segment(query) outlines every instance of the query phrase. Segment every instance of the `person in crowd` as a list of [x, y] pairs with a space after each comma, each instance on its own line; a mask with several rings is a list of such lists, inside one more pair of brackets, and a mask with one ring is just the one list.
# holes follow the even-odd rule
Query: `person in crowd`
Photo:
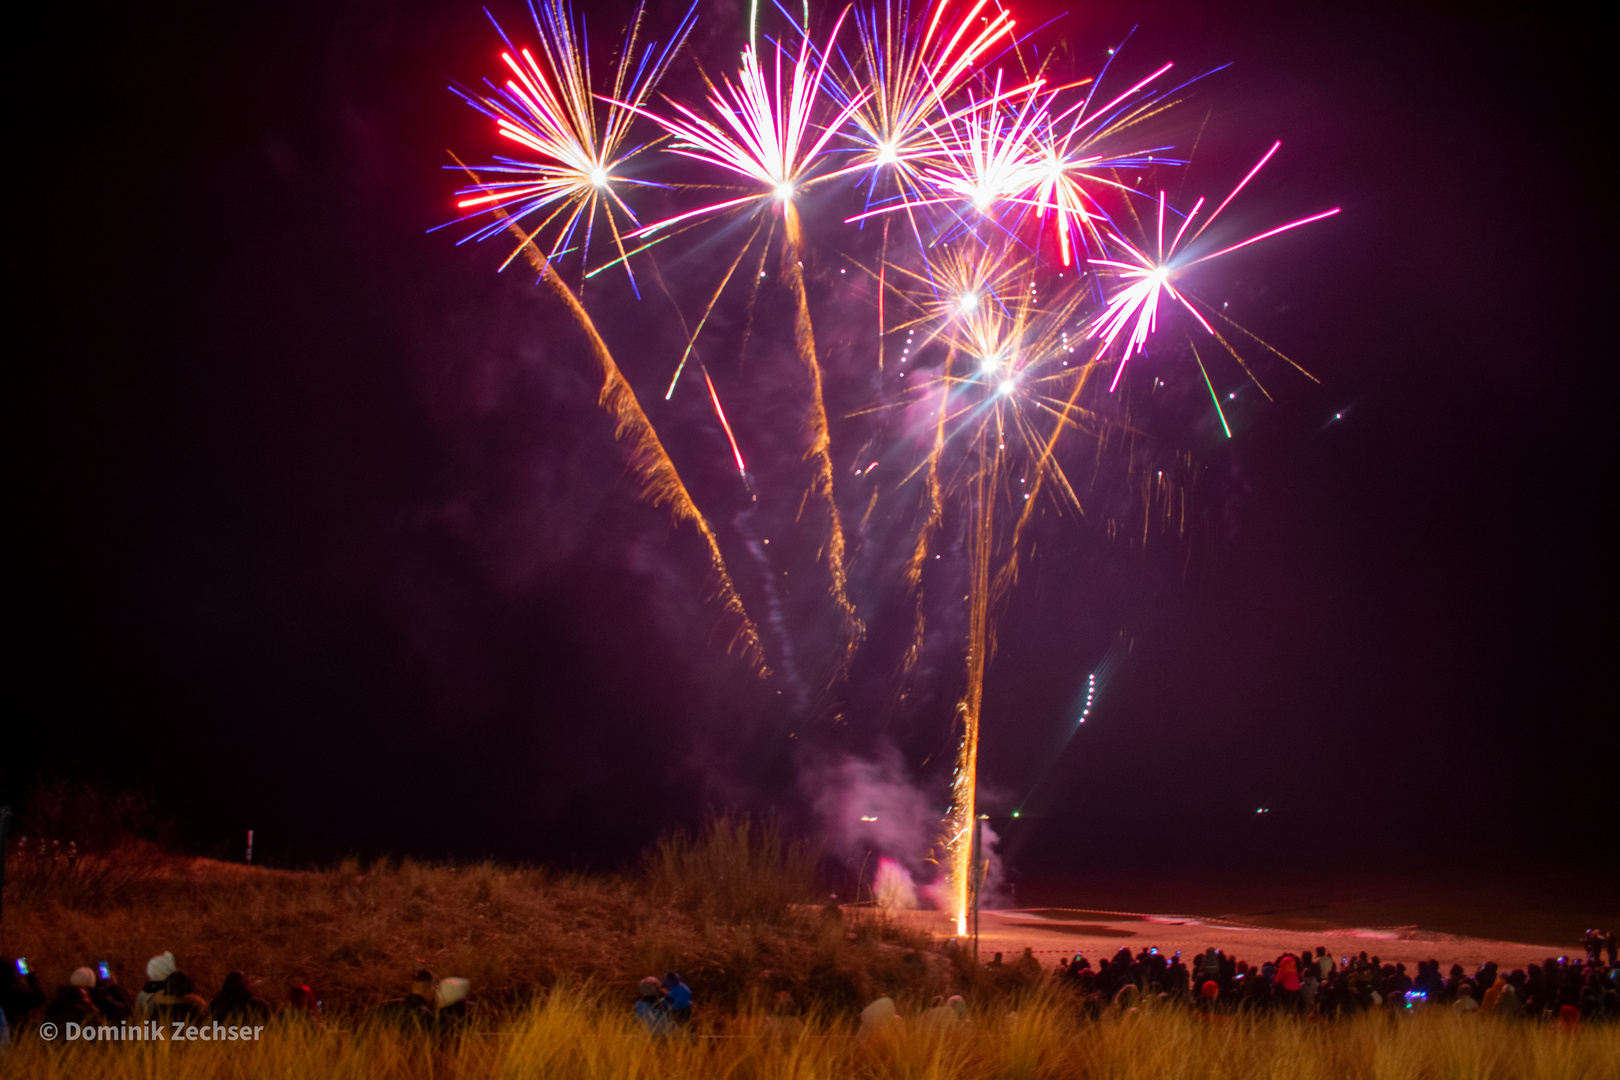
[[1616, 1016], [1616, 993], [1613, 982], [1600, 975], [1598, 962], [1588, 965], [1582, 983], [1577, 1005], [1583, 1020], [1588, 1022], [1608, 1019]]
[[23, 1022], [28, 1013], [45, 1003], [46, 997], [40, 985], [37, 975], [30, 969], [25, 975], [19, 971], [19, 961], [13, 957], [0, 958], [0, 1012], [4, 1013], [9, 1028], [14, 1031], [22, 1030]]
[[774, 993], [770, 1012], [765, 1025], [765, 1033], [768, 1037], [782, 1039], [796, 1038], [802, 1035], [805, 1029], [805, 1024], [798, 1014], [798, 1009], [791, 993], [785, 990]]
[[249, 979], [242, 971], [232, 971], [226, 977], [220, 991], [209, 1003], [208, 1011], [211, 1018], [227, 1024], [250, 1025], [266, 1023], [271, 1015], [270, 1006], [253, 992]]
[[1499, 1015], [1516, 1018], [1526, 1016], [1525, 1004], [1528, 999], [1528, 984], [1526, 970], [1514, 969], [1508, 976], [1508, 986], [1504, 991], [1503, 997], [1499, 1000], [1497, 1010]]
[[1043, 973], [1040, 961], [1035, 956], [1031, 947], [1025, 947], [1015, 966], [1015, 975], [1019, 984], [1026, 988], [1034, 988], [1040, 984]]
[[1496, 1014], [1503, 994], [1511, 991], [1511, 986], [1505, 973], [1499, 973], [1491, 985], [1484, 992], [1481, 999], [1481, 1012], [1487, 1014]]
[[919, 1021], [926, 1026], [947, 1026], [954, 1025], [957, 1021], [957, 1015], [946, 1003], [945, 997], [941, 995], [934, 997], [929, 1008], [920, 1013]]
[[153, 1002], [163, 992], [165, 980], [176, 970], [176, 963], [172, 952], [166, 951], [148, 960], [145, 971], [146, 981], [135, 1000], [135, 1017], [139, 1020], [151, 1019]]
[[307, 984], [298, 984], [289, 988], [287, 1005], [280, 1014], [283, 1020], [311, 1024], [318, 1028], [324, 1026], [321, 1003]]
[[128, 1021], [132, 1017], [133, 1007], [109, 968], [105, 977], [90, 968], [82, 967], [74, 972], [70, 979], [70, 983], [85, 987], [94, 1005], [108, 1024], [115, 1025]]
[[85, 1027], [100, 1027], [104, 1022], [104, 1018], [93, 1002], [88, 987], [94, 983], [94, 973], [85, 967], [76, 970], [70, 978], [69, 984], [59, 987], [44, 1012], [45, 1021], [59, 1025], [65, 1030], [65, 1024], [72, 1023]]
[[1302, 983], [1297, 968], [1297, 958], [1291, 954], [1285, 954], [1278, 961], [1274, 984], [1277, 1003], [1289, 1011], [1298, 1011], [1300, 1007], [1300, 995]]
[[208, 1002], [195, 992], [194, 984], [184, 973], [176, 970], [163, 981], [163, 990], [153, 998], [151, 1005], [151, 1018], [165, 1025], [181, 1022], [187, 1025], [199, 1024], [209, 1018]]
[[435, 1022], [435, 1005], [436, 1001], [435, 978], [432, 972], [424, 967], [414, 972], [410, 992], [401, 998], [390, 1000], [378, 1008], [374, 1015], [379, 1022], [408, 1029], [428, 1030]]
[[660, 980], [654, 975], [642, 979], [638, 985], [637, 996], [633, 1009], [635, 1018], [650, 1035], [657, 1037], [666, 1037], [674, 1031], [674, 1024], [664, 1000], [665, 995]]
[[885, 994], [877, 998], [866, 1006], [860, 1014], [859, 1037], [868, 1038], [900, 1020], [898, 1011], [892, 998]]
[[470, 1025], [474, 1004], [469, 996], [470, 984], [468, 979], [460, 977], [448, 977], [439, 983], [437, 991], [437, 1009], [436, 1020], [438, 1028], [442, 1033], [453, 1034], [464, 1030]]
[[1165, 989], [1172, 1000], [1184, 1003], [1189, 991], [1189, 969], [1182, 959], [1181, 952], [1177, 950], [1172, 960], [1165, 969], [1166, 981]]
[[689, 1027], [692, 1021], [693, 1001], [692, 991], [677, 972], [671, 971], [666, 973], [661, 985], [665, 995], [665, 1002], [669, 1015], [675, 1024], [683, 1028]]
[[1454, 997], [1451, 1006], [1454, 1011], [1460, 1013], [1474, 1013], [1480, 1010], [1480, 1003], [1475, 996], [1475, 988], [1469, 980], [1463, 980], [1456, 985], [1453, 991]]

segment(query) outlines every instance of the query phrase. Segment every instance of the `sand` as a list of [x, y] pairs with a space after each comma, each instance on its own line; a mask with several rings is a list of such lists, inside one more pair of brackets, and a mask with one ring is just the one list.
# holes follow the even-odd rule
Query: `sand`
[[[1575, 956], [1575, 950], [1543, 944], [1510, 942], [1427, 931], [1414, 927], [1351, 927], [1305, 930], [1285, 930], [1189, 916], [1044, 908], [981, 911], [978, 946], [983, 960], [1000, 951], [1010, 963], [1029, 947], [1047, 968], [1078, 951], [1093, 960], [1127, 946], [1134, 952], [1153, 945], [1168, 955], [1180, 950], [1187, 959], [1212, 946], [1240, 960], [1263, 962], [1285, 953], [1324, 947], [1337, 959], [1364, 951], [1386, 962], [1402, 962], [1412, 971], [1419, 960], [1437, 959], [1445, 969], [1458, 962], [1470, 972], [1489, 959], [1508, 969], [1539, 962], [1548, 957]], [[950, 920], [940, 911], [909, 911], [897, 915], [904, 924], [944, 939], [954, 932]]]

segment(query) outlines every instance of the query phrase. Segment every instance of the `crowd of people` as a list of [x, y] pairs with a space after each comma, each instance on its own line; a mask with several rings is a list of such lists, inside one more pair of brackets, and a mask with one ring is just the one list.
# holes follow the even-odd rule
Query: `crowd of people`
[[[1492, 960], [1481, 964], [1471, 973], [1457, 963], [1443, 973], [1440, 960], [1418, 961], [1414, 970], [1361, 952], [1335, 959], [1324, 947], [1303, 948], [1254, 965], [1211, 948], [1185, 961], [1179, 951], [1168, 957], [1152, 947], [1133, 954], [1127, 947], [1093, 965], [1079, 953], [1059, 964], [1052, 978], [1077, 993], [1092, 1011], [1111, 1005], [1129, 1007], [1145, 996], [1186, 1004], [1206, 1014], [1225, 1015], [1244, 1010], [1282, 1010], [1330, 1018], [1374, 1009], [1401, 1010], [1440, 1007], [1469, 1012], [1574, 1023], [1620, 1019], [1620, 944], [1613, 933], [1587, 932], [1585, 960], [1558, 957], [1507, 972]], [[1023, 965], [1035, 959], [1026, 949]]]
[[[323, 1004], [307, 984], [292, 984], [279, 1008], [262, 997], [248, 974], [232, 970], [212, 998], [204, 998], [168, 951], [148, 960], [141, 989], [131, 998], [106, 962], [73, 970], [65, 983], [48, 996], [38, 976], [25, 959], [6, 958], [0, 966], [0, 1049], [8, 1044], [12, 1033], [27, 1029], [35, 1017], [64, 1031], [70, 1022], [81, 1030], [153, 1022], [164, 1028], [209, 1025], [266, 1026], [276, 1021], [324, 1026]], [[457, 976], [439, 980], [425, 968], [415, 971], [409, 993], [378, 1005], [371, 1014], [378, 1022], [425, 1031], [453, 1033], [466, 1027], [475, 1013], [468, 980]]]
[[[1134, 953], [1125, 947], [1095, 963], [1079, 952], [1047, 972], [1029, 948], [1011, 965], [998, 952], [985, 967], [993, 986], [1031, 989], [1048, 980], [1063, 992], [1075, 994], [1090, 1015], [1133, 1010], [1147, 1000], [1190, 1008], [1215, 1020], [1241, 1012], [1279, 1011], [1329, 1019], [1372, 1010], [1408, 1011], [1431, 1008], [1570, 1024], [1620, 1020], [1620, 942], [1614, 933], [1587, 932], [1585, 960], [1560, 957], [1508, 971], [1489, 960], [1470, 973], [1459, 963], [1443, 973], [1439, 960], [1418, 961], [1414, 971], [1363, 952], [1335, 959], [1324, 947], [1304, 948], [1255, 964], [1210, 948], [1187, 959], [1149, 947]], [[106, 963], [73, 969], [66, 983], [49, 996], [26, 960], [6, 959], [0, 967], [0, 1048], [41, 1009], [43, 1022], [82, 1029], [145, 1023], [266, 1025], [277, 1022], [323, 1025], [323, 1005], [307, 985], [291, 985], [280, 1008], [261, 997], [248, 974], [232, 970], [212, 999], [203, 997], [169, 951], [149, 959], [141, 989], [131, 998]], [[418, 1031], [452, 1034], [467, 1029], [476, 1014], [467, 978], [437, 978], [426, 968], [417, 969], [407, 993], [370, 1010], [374, 1022]], [[667, 1037], [689, 1033], [693, 1024], [694, 992], [676, 971], [639, 980], [632, 1008], [635, 1021], [652, 1036]], [[929, 1023], [953, 1023], [967, 1019], [966, 1000], [961, 995], [939, 999], [918, 1018]], [[803, 1029], [790, 993], [778, 992], [766, 1023], [781, 1032]], [[900, 1016], [893, 999], [884, 994], [862, 1011], [859, 1030], [869, 1032]]]

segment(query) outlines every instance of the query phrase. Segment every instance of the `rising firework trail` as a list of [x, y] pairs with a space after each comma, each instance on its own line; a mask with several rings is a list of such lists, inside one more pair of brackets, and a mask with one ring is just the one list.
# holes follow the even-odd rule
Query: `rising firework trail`
[[[724, 212], [751, 211], [773, 215], [780, 212], [783, 228], [781, 267], [796, 301], [794, 336], [796, 350], [810, 382], [810, 401], [806, 421], [811, 443], [805, 454], [815, 467], [810, 492], [826, 504], [829, 522], [825, 548], [833, 599], [844, 627], [846, 667], [864, 634], [864, 626], [848, 596], [845, 535], [835, 492], [829, 423], [808, 297], [803, 278], [804, 237], [797, 202], [806, 188], [841, 174], [818, 172], [828, 144], [865, 99], [861, 94], [836, 109], [829, 124], [817, 134], [816, 112], [827, 97], [827, 63], [844, 18], [839, 16], [819, 57], [813, 53], [807, 32], [795, 57], [778, 42], [770, 77], [752, 44], [743, 50], [738, 78], [709, 84], [709, 115], [673, 100], [674, 117], [627, 105], [629, 109], [650, 115], [674, 137], [668, 151], [716, 167], [742, 179], [748, 189], [741, 195], [680, 213], [643, 228], [638, 235], [653, 236], [680, 224]], [[717, 290], [699, 322], [700, 330], [721, 293]], [[722, 291], [742, 257], [741, 252], [721, 283]]]
[[[617, 213], [633, 223], [636, 217], [615, 188], [628, 182], [616, 172], [640, 149], [626, 147], [633, 113], [614, 103], [599, 112], [581, 30], [561, 0], [543, 0], [533, 11], [543, 64], [529, 49], [518, 49], [496, 24], [506, 48], [501, 58], [514, 77], [484, 97], [451, 88], [478, 111], [495, 120], [500, 134], [541, 156], [538, 161], [501, 157], [485, 168], [505, 177], [491, 182], [452, 155], [455, 164], [472, 182], [456, 194], [465, 219], [487, 216], [493, 219], [465, 239], [480, 240], [508, 231], [518, 242], [502, 269], [520, 253], [560, 299], [586, 334], [604, 380], [597, 400], [615, 421], [615, 434], [630, 450], [629, 464], [645, 498], [695, 526], [707, 545], [716, 591], [723, 608], [739, 621], [735, 641], [750, 665], [768, 674], [755, 623], [747, 614], [711, 526], [696, 505], [657, 434], [574, 289], [558, 273], [557, 260], [579, 238], [582, 271], [587, 264], [592, 229], [599, 216], [606, 222], [627, 274], [629, 267]], [[651, 93], [692, 28], [695, 10], [689, 10], [667, 46], [648, 45], [632, 69], [644, 9], [638, 6], [624, 39], [611, 84], [614, 97], [640, 103]], [[543, 251], [541, 236], [550, 227], [554, 235]], [[717, 394], [713, 406], [726, 425]], [[543, 214], [538, 225], [525, 220]]]

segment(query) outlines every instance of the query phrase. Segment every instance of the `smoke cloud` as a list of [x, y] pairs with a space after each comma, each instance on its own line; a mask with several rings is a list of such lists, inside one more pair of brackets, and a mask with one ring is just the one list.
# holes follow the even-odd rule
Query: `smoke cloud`
[[857, 871], [871, 863], [873, 875], [886, 859], [892, 868], [887, 873], [888, 888], [896, 888], [895, 873], [903, 873], [911, 883], [932, 881], [941, 871], [933, 859], [945, 811], [945, 789], [931, 794], [911, 780], [897, 751], [890, 747], [881, 749], [873, 760], [841, 754], [802, 771], [800, 784], [815, 813], [830, 851]]

